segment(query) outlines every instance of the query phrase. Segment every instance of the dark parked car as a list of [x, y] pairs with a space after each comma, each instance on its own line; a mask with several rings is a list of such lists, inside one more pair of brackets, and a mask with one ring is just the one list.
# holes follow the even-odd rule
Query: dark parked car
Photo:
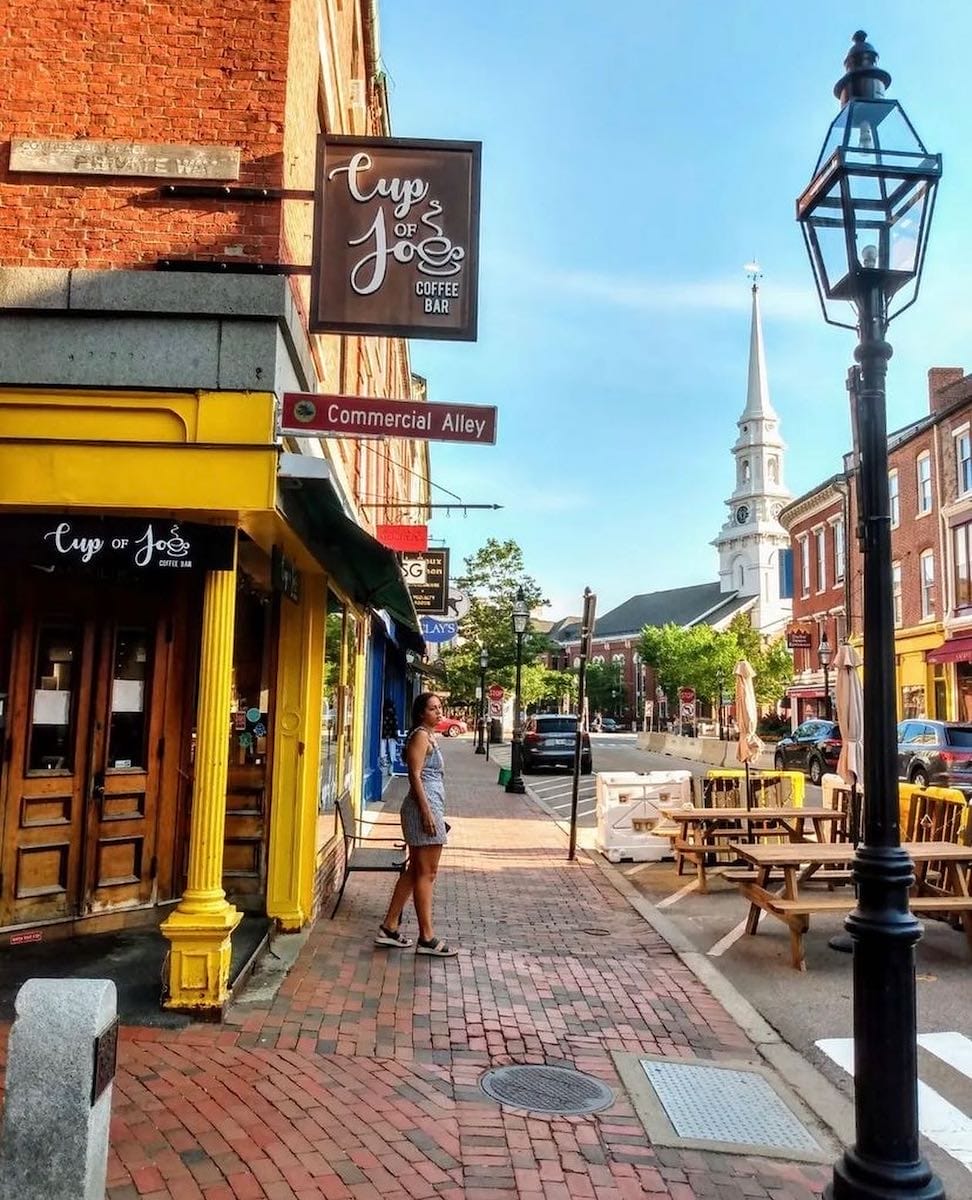
[[819, 785], [823, 773], [835, 771], [842, 744], [839, 727], [833, 721], [818, 719], [806, 720], [795, 730], [777, 743], [774, 761], [777, 770], [798, 769], [807, 772], [812, 783]]
[[[521, 769], [526, 772], [538, 766], [565, 766], [572, 771], [574, 764], [576, 736], [578, 719], [576, 715], [539, 714], [529, 719], [524, 732], [521, 762]], [[582, 732], [580, 769], [582, 774], [590, 774], [593, 769], [590, 738], [588, 732]]]
[[972, 725], [913, 718], [898, 725], [898, 777], [925, 788], [930, 785], [959, 788], [967, 797], [972, 798]]

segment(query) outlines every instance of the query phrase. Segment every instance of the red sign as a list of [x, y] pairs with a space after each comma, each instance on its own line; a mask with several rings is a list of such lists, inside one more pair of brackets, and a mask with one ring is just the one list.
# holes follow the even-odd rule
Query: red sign
[[381, 524], [376, 527], [377, 540], [392, 550], [408, 552], [425, 552], [428, 548], [428, 527], [424, 525], [401, 525]]
[[684, 687], [679, 690], [679, 698], [682, 704], [694, 704], [696, 697], [696, 693], [694, 688], [688, 687]]
[[477, 326], [480, 143], [320, 135], [318, 146], [310, 320], [310, 332], [362, 333], [389, 336], [476, 340]]
[[9, 939], [9, 943], [11, 946], [38, 942], [42, 941], [43, 933], [41, 929], [34, 929], [12, 934]]
[[293, 436], [320, 434], [354, 437], [400, 437], [413, 439], [486, 444], [495, 444], [497, 415], [496, 407], [306, 393], [284, 393], [281, 433]]
[[505, 694], [504, 688], [502, 686], [493, 684], [487, 690], [487, 695], [490, 700], [496, 702], [502, 701]]

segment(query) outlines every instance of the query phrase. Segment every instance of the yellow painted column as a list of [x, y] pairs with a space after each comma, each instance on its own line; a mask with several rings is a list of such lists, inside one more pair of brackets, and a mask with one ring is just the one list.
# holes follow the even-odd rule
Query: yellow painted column
[[236, 587], [236, 570], [208, 572], [205, 585], [195, 756], [195, 774], [191, 813], [187, 886], [180, 902], [160, 928], [170, 943], [166, 1008], [195, 1011], [220, 1009], [229, 996], [228, 981], [231, 952], [231, 934], [243, 915], [227, 901], [222, 885]]
[[354, 708], [352, 734], [352, 801], [357, 815], [362, 814], [363, 806], [364, 754], [366, 669], [366, 650], [370, 632], [365, 621], [355, 613], [354, 618], [356, 622], [356, 652], [351, 667], [354, 692]]
[[326, 612], [326, 590], [324, 576], [302, 575], [300, 606], [281, 599], [281, 610], [274, 736], [274, 758], [271, 790], [267, 912], [285, 930], [298, 930], [312, 917], [315, 862], [315, 845], [321, 741], [324, 640]]

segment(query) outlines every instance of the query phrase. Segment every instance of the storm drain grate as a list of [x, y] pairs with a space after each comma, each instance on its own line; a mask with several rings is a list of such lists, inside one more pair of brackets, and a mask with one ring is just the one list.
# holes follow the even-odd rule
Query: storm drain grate
[[665, 1062], [641, 1059], [641, 1066], [664, 1109], [677, 1135], [682, 1138], [819, 1153], [822, 1149], [761, 1073], [704, 1064]]
[[583, 1114], [601, 1110], [614, 1102], [614, 1095], [610, 1088], [595, 1078], [570, 1068], [545, 1065], [516, 1065], [491, 1069], [482, 1078], [479, 1084], [485, 1093], [502, 1104], [531, 1111], [555, 1114]]

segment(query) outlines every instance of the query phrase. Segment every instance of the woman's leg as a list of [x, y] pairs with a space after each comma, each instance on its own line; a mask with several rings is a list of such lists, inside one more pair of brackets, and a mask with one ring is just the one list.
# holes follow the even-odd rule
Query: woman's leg
[[414, 871], [413, 884], [413, 896], [419, 928], [419, 935], [422, 940], [429, 941], [434, 938], [434, 929], [432, 913], [433, 890], [442, 849], [441, 845], [412, 847], [410, 854], [410, 863]]
[[408, 865], [405, 871], [401, 873], [396, 883], [383, 924], [388, 930], [393, 931], [398, 929], [405, 904], [413, 894], [415, 885], [415, 851], [411, 850]]

